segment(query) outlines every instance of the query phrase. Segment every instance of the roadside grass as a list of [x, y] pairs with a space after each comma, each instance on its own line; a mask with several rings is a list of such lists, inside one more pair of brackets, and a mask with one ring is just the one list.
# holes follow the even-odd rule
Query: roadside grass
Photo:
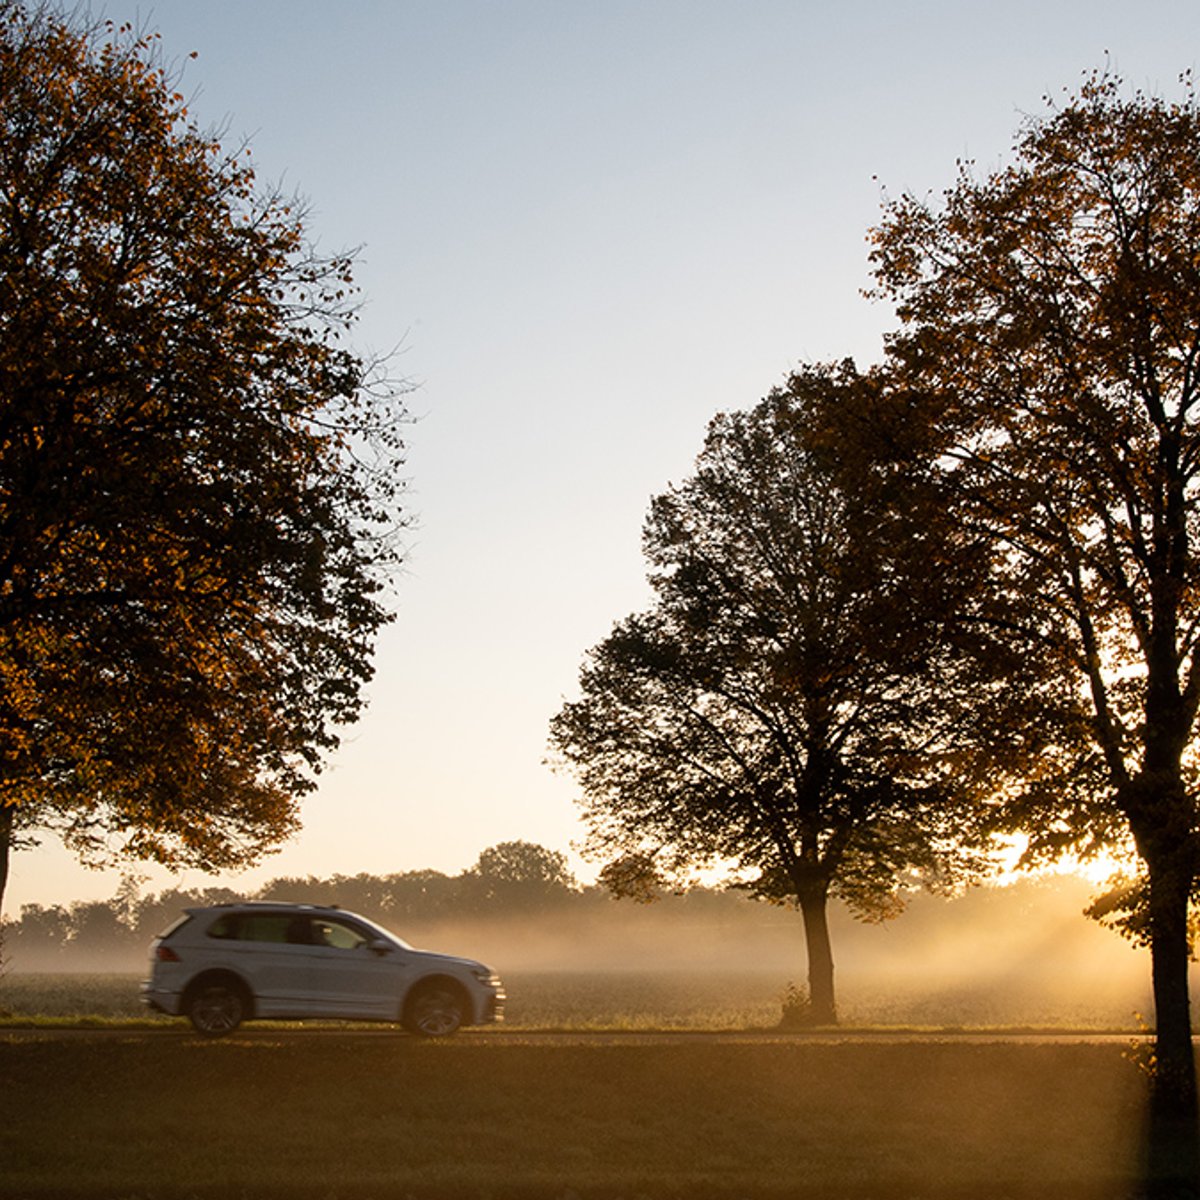
[[211, 1042], [181, 1034], [132, 1033], [101, 1039], [0, 1039], [0, 1192], [9, 1200], [207, 1200], [267, 1197], [294, 1200], [522, 1200], [832, 1197], [881, 1200], [958, 1197], [1111, 1200], [1129, 1195], [1138, 1182], [1144, 1079], [1119, 1046], [1081, 1044], [843, 1043], [689, 1041], [548, 1045], [491, 1037], [432, 1043], [406, 1038], [331, 1034], [313, 1039], [269, 1032]]

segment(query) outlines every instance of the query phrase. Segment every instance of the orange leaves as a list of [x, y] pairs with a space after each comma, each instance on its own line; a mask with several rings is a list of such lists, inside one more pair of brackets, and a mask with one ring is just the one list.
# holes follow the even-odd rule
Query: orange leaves
[[29, 798], [32, 822], [52, 823], [81, 847], [103, 844], [109, 832], [136, 853], [208, 866], [247, 861], [294, 828], [295, 800], [361, 704], [376, 632], [390, 618], [379, 599], [403, 522], [394, 485], [405, 391], [378, 366], [323, 343], [352, 320], [352, 256], [321, 257], [306, 246], [302, 204], [274, 193], [259, 194], [247, 146], [229, 151], [191, 126], [154, 34], [17, 4], [0, 6], [0, 789]]

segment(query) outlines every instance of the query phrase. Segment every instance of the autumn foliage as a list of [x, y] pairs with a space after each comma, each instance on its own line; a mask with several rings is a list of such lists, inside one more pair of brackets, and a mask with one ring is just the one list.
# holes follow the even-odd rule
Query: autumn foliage
[[873, 378], [840, 365], [804, 368], [753, 410], [714, 417], [693, 475], [652, 502], [642, 537], [655, 598], [650, 609], [626, 618], [588, 655], [580, 675], [580, 699], [565, 704], [550, 726], [557, 761], [577, 775], [590, 852], [609, 862], [602, 877], [617, 893], [641, 896], [655, 872], [678, 880], [697, 867], [716, 867], [752, 894], [800, 908], [805, 935], [812, 1019], [825, 1025], [837, 1019], [827, 905], [836, 896], [866, 921], [897, 915], [912, 888], [950, 886], [972, 863], [958, 839], [967, 792], [945, 772], [960, 739], [966, 691], [955, 691], [960, 654], [946, 629], [973, 567], [958, 531], [929, 518], [918, 476], [874, 454], [865, 433], [891, 424], [890, 403]]
[[400, 389], [339, 342], [355, 315], [351, 260], [314, 254], [306, 242], [302, 206], [258, 184], [249, 156], [196, 128], [153, 37], [40, 5], [0, 3], [0, 806], [0, 863], [13, 838], [49, 826], [87, 856], [115, 847], [167, 863], [225, 867], [247, 862], [295, 828], [296, 800], [361, 704], [375, 633], [388, 618], [379, 591], [397, 552]]
[[1010, 784], [999, 813], [1029, 836], [1032, 857], [1132, 849], [1140, 865], [1137, 882], [1115, 898], [1152, 951], [1160, 1077], [1175, 1109], [1195, 1113], [1195, 1078], [1189, 1019], [1189, 903], [1200, 877], [1196, 743], [1200, 680], [1200, 110], [1187, 78], [1179, 102], [1126, 91], [1120, 80], [1098, 73], [1067, 101], [1025, 124], [1011, 166], [980, 178], [967, 163], [940, 202], [906, 195], [889, 204], [875, 238], [874, 262], [881, 292], [895, 300], [903, 325], [888, 347], [894, 371], [921, 400], [949, 514], [988, 535], [992, 577], [975, 615], [991, 623], [1040, 672], [1040, 690], [1026, 726], [1034, 758], [1016, 759], [991, 746], [999, 775]]

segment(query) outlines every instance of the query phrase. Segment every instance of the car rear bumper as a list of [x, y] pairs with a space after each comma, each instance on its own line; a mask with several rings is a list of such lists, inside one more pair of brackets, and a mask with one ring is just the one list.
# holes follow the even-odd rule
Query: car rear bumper
[[181, 997], [179, 993], [155, 988], [151, 981], [143, 981], [140, 986], [140, 1002], [151, 1010], [174, 1016], [180, 1015], [180, 1010]]

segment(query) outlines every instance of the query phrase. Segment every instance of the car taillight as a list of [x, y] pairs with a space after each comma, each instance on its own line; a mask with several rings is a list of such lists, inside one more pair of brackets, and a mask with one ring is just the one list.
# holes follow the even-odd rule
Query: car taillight
[[176, 963], [182, 961], [177, 953], [169, 946], [164, 944], [157, 947], [156, 954], [156, 959], [161, 962]]

